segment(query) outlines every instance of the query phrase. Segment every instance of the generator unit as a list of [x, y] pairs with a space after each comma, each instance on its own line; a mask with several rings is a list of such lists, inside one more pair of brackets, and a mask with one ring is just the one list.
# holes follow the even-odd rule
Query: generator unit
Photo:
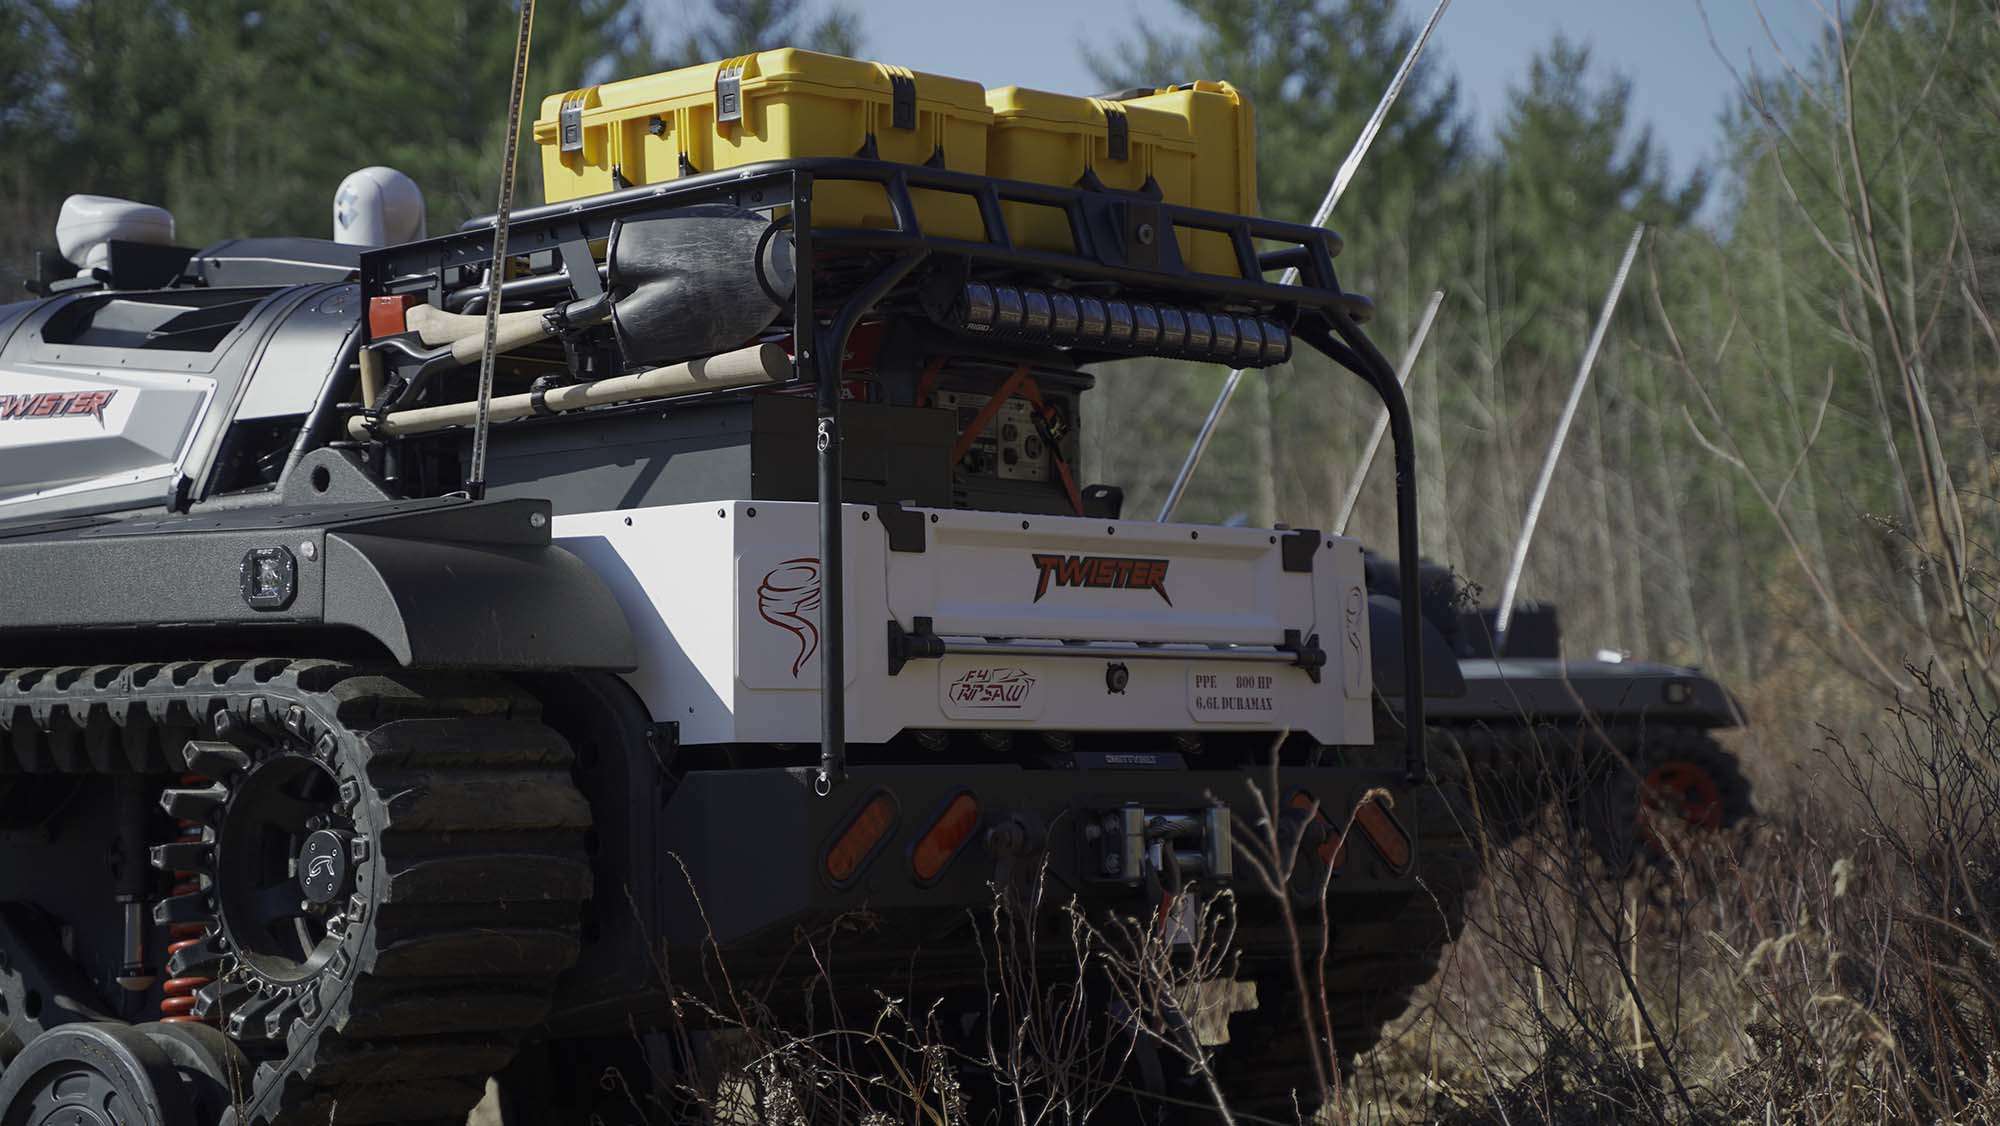
[[[1045, 133], [1073, 155], [1026, 162], [1029, 96], [991, 110], [971, 84], [800, 52], [771, 52], [677, 76], [560, 95], [538, 125], [552, 202], [387, 247], [273, 238], [178, 249], [150, 213], [107, 224], [27, 302], [0, 308], [0, 1034], [0, 1120], [25, 1123], [459, 1122], [496, 1072], [557, 1065], [590, 1098], [593, 1061], [672, 1021], [724, 961], [732, 982], [799, 980], [798, 935], [865, 915], [870, 936], [843, 954], [851, 989], [913, 979], [939, 996], [980, 994], [983, 955], [964, 925], [1033, 873], [1090, 911], [1170, 920], [1198, 897], [1234, 892], [1238, 977], [1260, 989], [1214, 1069], [1239, 1105], [1277, 1107], [1309, 1083], [1311, 1045], [1289, 1038], [1293, 920], [1330, 940], [1333, 1031], [1344, 1056], [1366, 1049], [1436, 967], [1472, 875], [1452, 792], [1425, 770], [1420, 649], [1414, 596], [1371, 607], [1360, 544], [1308, 529], [1162, 524], [1125, 515], [1117, 487], [1080, 479], [1077, 449], [1092, 364], [1136, 354], [1262, 368], [1307, 347], [1358, 374], [1388, 403], [1405, 459], [1409, 420], [1392, 371], [1362, 331], [1371, 305], [1339, 284], [1334, 233], [1255, 216], [1252, 180], [1173, 164], [1210, 142], [1248, 154], [1248, 107], [1216, 84], [1079, 102]], [[1297, 863], [1281, 893], [1252, 877], [1242, 849], [1274, 833]], [[1061, 183], [984, 174], [998, 116], [1015, 166], [1060, 169]], [[1375, 637], [1395, 635], [1397, 707], [1380, 698]], [[372, 168], [354, 199], [407, 199], [394, 175]], [[1410, 481], [1399, 481], [1403, 558], [1417, 559]], [[533, 1121], [589, 1120], [563, 1087]]]

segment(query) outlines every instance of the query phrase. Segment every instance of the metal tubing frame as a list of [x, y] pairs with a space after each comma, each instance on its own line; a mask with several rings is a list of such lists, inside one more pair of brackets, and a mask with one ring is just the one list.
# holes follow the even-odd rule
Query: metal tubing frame
[[1389, 415], [1395, 473], [1404, 687], [1403, 723], [1406, 735], [1405, 775], [1413, 785], [1428, 777], [1420, 601], [1419, 538], [1413, 419], [1394, 368], [1357, 326], [1335, 314], [1299, 327], [1297, 336], [1364, 379], [1375, 389]]
[[[1386, 409], [1376, 418], [1354, 474], [1345, 492], [1332, 529], [1335, 535], [1345, 535], [1388, 426], [1388, 415]], [[1445, 290], [1434, 291], [1421, 317], [1397, 369], [1397, 383], [1406, 389], [1445, 295]]]
[[839, 415], [842, 387], [841, 362], [851, 331], [867, 313], [929, 255], [922, 249], [906, 252], [849, 296], [832, 322], [820, 327], [813, 305], [811, 269], [814, 234], [811, 219], [812, 174], [800, 173], [794, 182], [794, 244], [799, 264], [795, 286], [794, 365], [799, 377], [815, 380], [816, 428], [817, 507], [821, 581], [821, 760], [815, 788], [823, 797], [845, 778], [845, 635], [842, 449]]
[[332, 426], [331, 421], [343, 395], [356, 387], [359, 381], [358, 373], [350, 379], [349, 369], [357, 363], [365, 332], [365, 321], [358, 321], [344, 340], [333, 366], [320, 390], [289, 451], [278, 479], [280, 491], [309, 451], [325, 443]]
[[[512, 255], [555, 249], [565, 237], [604, 238], [616, 219], [654, 215], [662, 208], [722, 202], [759, 210], [781, 205], [794, 177], [805, 173], [815, 180], [881, 184], [897, 220], [896, 228], [818, 228], [814, 240], [822, 249], [896, 251], [918, 248], [1018, 270], [1039, 271], [1236, 302], [1266, 303], [1275, 309], [1334, 306], [1365, 320], [1373, 303], [1342, 290], [1332, 261], [1342, 242], [1325, 228], [1149, 201], [1124, 194], [1034, 183], [843, 156], [767, 162], [567, 202], [523, 209], [510, 216]], [[491, 258], [492, 217], [480, 217], [447, 236], [363, 254], [363, 286], [369, 295], [424, 291], [437, 269], [483, 264]], [[1229, 237], [1237, 253], [1238, 276], [1198, 273], [1179, 262], [1175, 239], [1155, 239], [1162, 260], [1145, 264], [1128, 259], [1116, 233], [1102, 227], [1130, 208], [1142, 208], [1158, 227], [1219, 233]], [[912, 189], [967, 197], [977, 204], [987, 229], [983, 240], [924, 233], [912, 202]], [[1069, 218], [1074, 252], [1017, 246], [1005, 228], [1001, 205], [1010, 201], [1062, 211]], [[1301, 264], [1299, 286], [1263, 281], [1258, 242], [1285, 244]]]

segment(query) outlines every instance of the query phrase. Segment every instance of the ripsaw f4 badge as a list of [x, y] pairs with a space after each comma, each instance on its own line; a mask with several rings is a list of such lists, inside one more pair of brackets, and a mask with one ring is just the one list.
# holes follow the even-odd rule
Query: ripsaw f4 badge
[[99, 390], [6, 395], [0, 393], [0, 422], [22, 419], [42, 419], [88, 417], [102, 421], [104, 412], [117, 394], [116, 390]]
[[960, 709], [979, 709], [999, 711], [1020, 711], [1034, 691], [1037, 681], [1027, 670], [1016, 667], [981, 668], [968, 669], [952, 680], [945, 690], [948, 703]]
[[1038, 570], [1038, 581], [1033, 601], [1039, 602], [1051, 586], [1099, 589], [1144, 589], [1153, 591], [1171, 607], [1172, 602], [1165, 585], [1170, 560], [1160, 559], [1086, 555], [1036, 554], [1031, 556]]

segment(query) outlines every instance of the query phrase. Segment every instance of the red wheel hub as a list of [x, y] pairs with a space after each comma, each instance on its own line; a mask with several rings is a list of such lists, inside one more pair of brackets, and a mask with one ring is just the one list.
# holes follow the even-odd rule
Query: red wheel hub
[[1724, 811], [1720, 786], [1708, 770], [1695, 763], [1684, 761], [1671, 761], [1657, 766], [1645, 776], [1641, 791], [1638, 815], [1643, 823], [1651, 815], [1674, 816], [1693, 828], [1716, 830], [1722, 828]]

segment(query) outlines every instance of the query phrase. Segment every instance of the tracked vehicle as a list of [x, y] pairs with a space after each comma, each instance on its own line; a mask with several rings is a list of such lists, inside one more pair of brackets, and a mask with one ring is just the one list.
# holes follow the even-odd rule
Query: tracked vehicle
[[[1558, 607], [1542, 603], [1519, 606], [1507, 631], [1496, 630], [1494, 612], [1469, 606], [1462, 581], [1449, 569], [1425, 560], [1419, 569], [1428, 719], [1436, 745], [1459, 758], [1479, 796], [1489, 841], [1505, 844], [1546, 808], [1557, 803], [1576, 837], [1603, 858], [1609, 876], [1624, 876], [1637, 864], [1670, 860], [1669, 833], [1712, 834], [1732, 829], [1753, 815], [1752, 788], [1736, 755], [1717, 742], [1716, 733], [1744, 723], [1742, 707], [1725, 687], [1696, 668], [1632, 660], [1617, 652], [1577, 658], [1564, 654]], [[1395, 563], [1371, 552], [1366, 557], [1368, 589], [1384, 615], [1374, 632], [1378, 647], [1393, 647], [1402, 580]], [[1381, 687], [1392, 701], [1400, 663], [1380, 662]]]
[[[1311, 930], [1331, 928], [1330, 1003], [1339, 1053], [1363, 1051], [1435, 968], [1472, 876], [1455, 804], [1401, 728], [1425, 709], [1415, 595], [1373, 611], [1397, 639], [1397, 715], [1380, 699], [1361, 546], [1310, 530], [1209, 527], [1125, 519], [1116, 489], [1076, 480], [1077, 427], [1092, 362], [1145, 353], [1264, 367], [1306, 345], [1354, 371], [1389, 404], [1397, 443], [1402, 558], [1416, 560], [1408, 417], [1393, 374], [1361, 329], [1370, 305], [1340, 286], [1330, 231], [1172, 202], [1159, 188], [1043, 183], [885, 159], [869, 144], [861, 156], [789, 156], [629, 187], [474, 222], [456, 233], [370, 249], [296, 238], [178, 249], [119, 225], [45, 274], [44, 297], [0, 310], [0, 1122], [461, 1122], [490, 1074], [535, 1073], [550, 1090], [533, 1121], [585, 1121], [601, 1061], [676, 1017], [678, 997], [802, 975], [797, 935], [865, 912], [868, 937], [842, 950], [845, 988], [981, 991], [985, 969], [969, 923], [1029, 871], [1091, 911], [1168, 919], [1178, 898], [1228, 886], [1239, 900], [1236, 972], [1264, 1001], [1238, 1017], [1216, 1071], [1240, 1105], [1283, 1107], [1312, 1080], [1288, 998], [1293, 937], [1241, 854], [1267, 821], [1301, 847], [1288, 894]], [[556, 107], [563, 156], [595, 161], [580, 98]], [[904, 71], [883, 78], [881, 139], [909, 126]], [[746, 95], [726, 66], [708, 73], [724, 117]], [[1030, 213], [1056, 225], [1058, 247], [1017, 235]]]

